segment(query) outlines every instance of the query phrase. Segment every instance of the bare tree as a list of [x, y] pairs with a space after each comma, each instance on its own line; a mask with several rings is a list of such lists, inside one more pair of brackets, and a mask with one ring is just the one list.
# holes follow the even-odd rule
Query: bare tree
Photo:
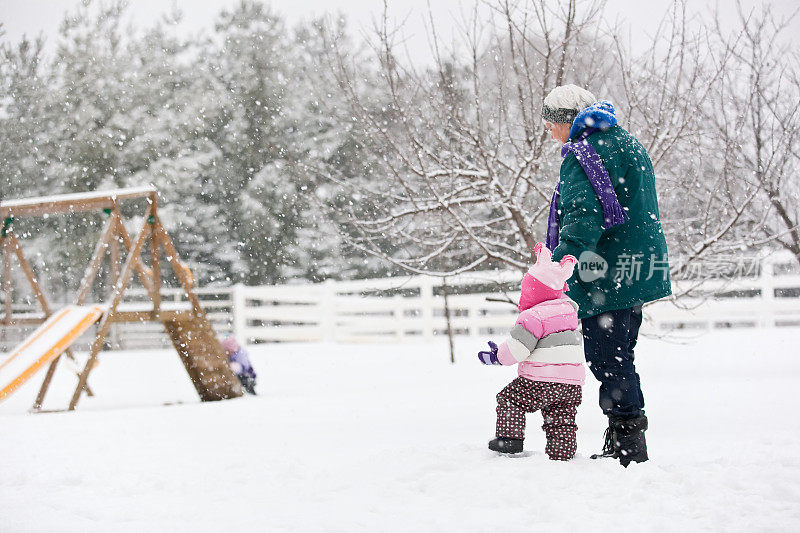
[[688, 16], [686, 0], [674, 2], [663, 18], [649, 50], [637, 57], [631, 57], [615, 33], [616, 56], [622, 92], [617, 99], [622, 121], [646, 146], [656, 172], [662, 223], [669, 245], [672, 275], [684, 276], [698, 264], [742, 246], [757, 195], [754, 189], [743, 184], [737, 169], [721, 162], [731, 147], [719, 133], [709, 115], [725, 99], [721, 94], [737, 42], [719, 42], [713, 29]]
[[[355, 127], [361, 128], [381, 170], [369, 181], [337, 175], [328, 176], [359, 199], [348, 209], [337, 206], [340, 222], [353, 245], [367, 253], [381, 257], [409, 271], [448, 274], [501, 264], [523, 270], [530, 261], [533, 246], [544, 230], [543, 218], [558, 175], [555, 147], [550, 148], [539, 117], [544, 96], [553, 87], [566, 82], [583, 83], [604, 77], [599, 72], [607, 66], [587, 51], [603, 44], [599, 22], [603, 2], [567, 2], [555, 4], [544, 0], [476, 4], [463, 23], [462, 36], [466, 52], [463, 56], [454, 50], [444, 51], [433, 33], [435, 67], [421, 70], [399, 59], [400, 31], [389, 23], [388, 8], [377, 25], [372, 44], [377, 66], [376, 72], [338, 52], [335, 40], [330, 43], [337, 84], [349, 97]], [[364, 83], [376, 75], [381, 84]]]
[[754, 198], [740, 228], [742, 246], [753, 247], [775, 242], [788, 250], [800, 261], [800, 183], [798, 159], [800, 119], [800, 57], [789, 39], [789, 20], [778, 20], [768, 5], [746, 13], [739, 4], [739, 25], [729, 36], [717, 22], [715, 33], [719, 48], [729, 51], [730, 56], [724, 75], [716, 87], [716, 93], [707, 115], [716, 144], [715, 159], [727, 181], [734, 181]]
[[619, 28], [607, 29], [602, 21], [603, 2], [528, 0], [497, 0], [476, 4], [462, 24], [463, 49], [442, 50], [433, 28], [434, 68], [418, 69], [409, 61], [400, 61], [401, 32], [389, 23], [388, 9], [377, 25], [372, 45], [375, 62], [356, 61], [340, 51], [334, 38], [329, 44], [335, 80], [351, 106], [351, 126], [359, 131], [373, 158], [369, 178], [324, 172], [355, 200], [349, 205], [337, 205], [339, 222], [352, 246], [408, 270], [444, 275], [501, 265], [522, 269], [530, 262], [532, 245], [543, 236], [547, 208], [558, 173], [559, 158], [543, 130], [539, 116], [544, 96], [556, 85], [575, 82], [615, 101], [621, 123], [643, 142], [655, 165], [661, 205], [661, 219], [671, 250], [673, 275], [682, 275], [701, 261], [778, 242], [798, 255], [797, 134], [800, 126], [796, 52], [781, 45], [786, 26], [773, 20], [768, 8], [758, 16], [741, 14], [741, 29], [728, 36], [717, 26], [689, 16], [686, 1], [676, 1], [667, 12], [647, 52], [636, 56], [619, 38]]

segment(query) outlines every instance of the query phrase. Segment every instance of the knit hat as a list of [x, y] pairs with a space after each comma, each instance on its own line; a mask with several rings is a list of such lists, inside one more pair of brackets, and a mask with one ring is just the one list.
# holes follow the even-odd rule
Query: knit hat
[[521, 285], [521, 294], [518, 306], [519, 310], [523, 311], [545, 301], [561, 298], [564, 291], [569, 290], [565, 282], [571, 277], [574, 266], [577, 262], [574, 256], [567, 255], [558, 263], [553, 263], [551, 259], [552, 255], [549, 249], [542, 243], [537, 243], [533, 250], [537, 259], [535, 263], [524, 276]]
[[233, 335], [227, 335], [223, 340], [222, 338], [221, 344], [224, 350], [228, 353], [233, 353], [239, 350], [240, 346], [236, 339]]
[[528, 274], [545, 285], [555, 290], [567, 290], [566, 281], [572, 276], [574, 267], [578, 260], [573, 255], [567, 255], [558, 263], [552, 262], [552, 253], [542, 242], [535, 244], [534, 251], [536, 258], [536, 263], [529, 269]]
[[549, 122], [555, 124], [572, 124], [575, 118], [578, 114], [578, 110], [563, 108], [553, 108], [543, 105], [542, 112], [542, 118], [545, 122]]
[[595, 96], [587, 90], [574, 84], [567, 84], [553, 88], [544, 99], [542, 111], [542, 118], [545, 122], [549, 122], [555, 124], [572, 124], [579, 113], [584, 109], [596, 101]]

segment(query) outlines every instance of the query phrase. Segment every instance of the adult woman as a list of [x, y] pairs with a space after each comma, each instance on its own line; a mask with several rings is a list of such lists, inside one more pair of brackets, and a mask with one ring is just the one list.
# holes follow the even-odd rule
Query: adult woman
[[639, 376], [635, 369], [633, 352], [642, 318], [641, 304], [671, 295], [666, 243], [660, 223], [653, 168], [647, 152], [638, 140], [618, 125], [614, 109], [610, 102], [599, 101], [588, 91], [573, 84], [554, 88], [544, 101], [542, 117], [553, 139], [562, 144], [560, 178], [553, 195], [546, 239], [555, 262], [569, 254], [578, 258], [578, 272], [569, 282], [569, 295], [579, 306], [586, 360], [600, 385], [600, 407], [610, 420], [602, 455], [618, 458], [623, 465], [648, 460], [644, 431], [648, 426]]

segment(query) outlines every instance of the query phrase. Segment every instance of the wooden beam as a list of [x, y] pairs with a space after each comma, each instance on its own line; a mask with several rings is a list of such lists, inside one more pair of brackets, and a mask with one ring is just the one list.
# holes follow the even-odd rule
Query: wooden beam
[[[151, 261], [153, 288], [151, 295], [154, 306], [152, 316], [154, 320], [159, 318], [161, 309], [161, 296], [162, 278], [160, 258], [161, 254], [161, 248], [157, 237], [154, 232], [153, 238], [151, 238], [150, 245]], [[157, 194], [154, 193], [150, 198], [153, 219], [157, 220], [157, 213], [158, 201]]]
[[[195, 315], [194, 311], [188, 304], [185, 310], [167, 309], [161, 308], [156, 318], [154, 318], [155, 308], [133, 311], [120, 311], [118, 307], [116, 314], [109, 319], [113, 323], [127, 323], [156, 322], [161, 322], [165, 320], [172, 320], [193, 319]], [[38, 326], [45, 322], [47, 318], [42, 316], [37, 317], [15, 318], [11, 321], [10, 327], [21, 326]]]
[[[124, 228], [121, 215], [116, 204], [111, 210], [118, 215], [117, 220], [117, 228], [109, 244], [110, 251], [109, 258], [108, 285], [111, 291], [115, 287], [120, 275], [121, 269], [121, 257], [120, 253], [121, 243], [120, 228]], [[110, 342], [114, 345], [118, 344], [117, 330], [113, 329], [108, 333], [111, 337]], [[105, 297], [111, 297], [110, 291]]]
[[155, 309], [143, 311], [123, 311], [117, 310], [113, 318], [109, 319], [114, 323], [139, 323], [151, 321], [155, 322], [172, 321], [194, 320], [194, 314], [193, 310], [169, 310], [161, 309], [158, 314], [157, 318], [153, 318]]
[[13, 303], [13, 290], [11, 272], [10, 241], [8, 237], [4, 236], [1, 243], [2, 247], [3, 279], [3, 292], [5, 296], [4, 309], [4, 321], [5, 325], [10, 325], [13, 312], [12, 301]]
[[30, 285], [34, 292], [35, 296], [46, 316], [49, 317], [52, 312], [50, 305], [37, 279], [32, 267], [25, 257], [18, 240], [12, 232], [7, 238], [9, 241], [9, 245], [13, 250], [22, 269]]
[[69, 410], [74, 410], [86, 385], [90, 373], [95, 363], [111, 324], [111, 319], [114, 315], [134, 272], [136, 263], [139, 259], [143, 248], [151, 231], [151, 225], [148, 220], [152, 213], [152, 208], [148, 207], [141, 230], [135, 244], [128, 254], [124, 268], [118, 281], [114, 288], [113, 296], [100, 322], [97, 335], [91, 347], [89, 358], [80, 376], [78, 384], [70, 401]]
[[179, 259], [178, 253], [166, 231], [157, 216], [154, 228], [159, 244], [164, 247], [165, 255], [182, 286], [188, 298], [197, 317], [205, 319], [205, 313], [196, 295], [193, 290], [193, 281], [187, 273], [184, 266]]
[[2, 325], [11, 327], [20, 326], [29, 326], [40, 325], [46, 321], [47, 317], [35, 315], [28, 315], [30, 316], [20, 317], [18, 316], [11, 319], [9, 323], [5, 323]]
[[91, 292], [91, 287], [93, 282], [96, 277], [105, 255], [106, 250], [115, 233], [119, 217], [118, 213], [113, 212], [107, 219], [101, 232], [100, 238], [96, 244], [92, 259], [85, 272], [79, 288], [76, 304], [81, 305], [85, 302]]
[[46, 374], [33, 405], [32, 410], [36, 411], [40, 410], [45, 398], [59, 361], [60, 360], [60, 356], [51, 361]]
[[160, 314], [162, 301], [161, 296], [162, 279], [161, 270], [160, 255], [161, 249], [155, 236], [150, 242], [151, 263], [152, 273], [153, 289], [151, 294], [153, 303], [153, 314], [152, 319], [157, 320]]
[[19, 218], [23, 217], [40, 216], [46, 214], [69, 213], [77, 213], [94, 210], [113, 208], [116, 203], [121, 200], [137, 198], [148, 198], [157, 193], [155, 187], [144, 187], [61, 195], [6, 201], [0, 203], [0, 218], [5, 219], [11, 217]]
[[[119, 234], [119, 229], [113, 236], [109, 244], [110, 254], [109, 283], [111, 287], [115, 286], [120, 274], [121, 268], [121, 261], [120, 248], [121, 238]], [[118, 226], [122, 224], [118, 224]]]
[[[151, 274], [148, 272], [143, 263], [141, 257], [137, 257], [134, 267], [142, 284], [152, 298], [153, 296], [153, 290]], [[122, 221], [121, 214], [120, 216], [117, 228], [117, 233], [120, 238], [122, 243], [127, 249], [129, 253], [133, 249], [134, 245]], [[145, 217], [145, 223], [147, 223], [149, 217]]]

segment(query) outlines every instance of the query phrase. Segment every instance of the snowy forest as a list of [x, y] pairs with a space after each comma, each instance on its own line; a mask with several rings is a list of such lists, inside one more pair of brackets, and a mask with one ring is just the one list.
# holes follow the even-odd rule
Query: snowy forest
[[[343, 16], [332, 15], [291, 27], [265, 3], [246, 0], [220, 14], [206, 31], [188, 36], [178, 29], [181, 13], [173, 12], [142, 28], [129, 24], [125, 2], [84, 2], [68, 12], [53, 43], [30, 37], [13, 43], [0, 36], [0, 197], [6, 199], [154, 184], [163, 198], [162, 218], [201, 285], [268, 284], [294, 279], [351, 279], [406, 271], [448, 274], [476, 269], [527, 268], [534, 243], [544, 238], [549, 199], [558, 175], [558, 150], [545, 133], [540, 116], [543, 98], [555, 86], [573, 82], [614, 103], [623, 126], [644, 142], [656, 169], [661, 215], [676, 277], [695, 261], [767, 248], [790, 250], [800, 262], [798, 150], [800, 122], [800, 61], [786, 22], [763, 6], [751, 11], [728, 3], [718, 9], [737, 9], [735, 28], [721, 24], [718, 16], [689, 17], [685, 2], [676, 1], [664, 17], [649, 47], [639, 54], [622, 37], [627, 29], [606, 23], [603, 1], [480, 1], [459, 24], [457, 44], [442, 42], [431, 26], [432, 62], [416, 62], [404, 52], [402, 23], [396, 22], [390, 2], [367, 36], [352, 30]], [[103, 219], [100, 215], [26, 221], [17, 229], [61, 267], [44, 275], [67, 288], [76, 285]]]

